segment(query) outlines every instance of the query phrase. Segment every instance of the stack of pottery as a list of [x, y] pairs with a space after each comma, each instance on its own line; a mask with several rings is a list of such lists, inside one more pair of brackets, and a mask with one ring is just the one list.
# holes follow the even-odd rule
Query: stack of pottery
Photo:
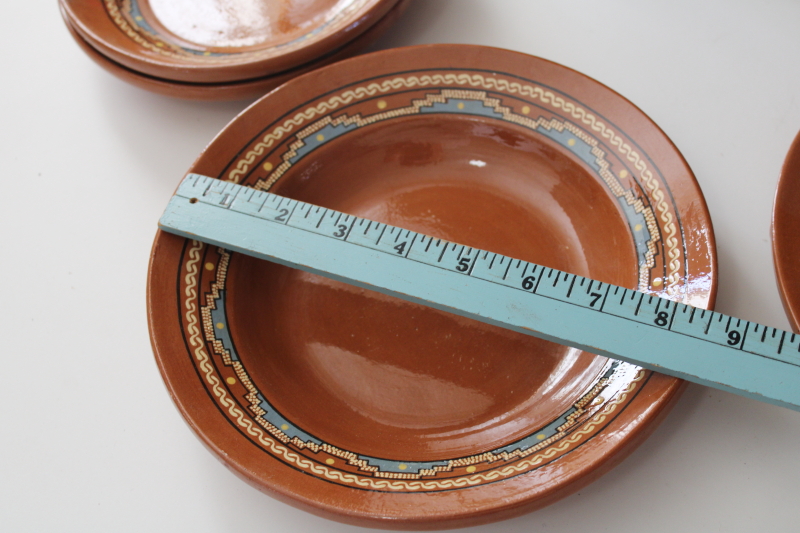
[[208, 100], [240, 99], [257, 97], [298, 75], [361, 52], [395, 21], [410, 0], [257, 0], [59, 0], [62, 14], [71, 33], [83, 50], [103, 68], [127, 82], [157, 93], [186, 98]]

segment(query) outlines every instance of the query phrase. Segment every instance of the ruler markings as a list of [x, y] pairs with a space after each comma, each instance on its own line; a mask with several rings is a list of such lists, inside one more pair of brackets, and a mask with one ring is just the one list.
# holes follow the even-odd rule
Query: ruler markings
[[600, 307], [598, 309], [599, 312], [603, 312], [608, 295], [610, 291], [611, 285], [607, 284], [605, 294], [603, 295]]
[[[670, 316], [669, 323], [666, 327], [671, 330], [673, 324], [677, 309], [677, 304], [673, 305], [672, 313]], [[669, 302], [668, 302], [666, 307], [669, 307]]]
[[[421, 278], [402, 283], [430, 282], [433, 288], [442, 281], [453, 283], [452, 274], [460, 274], [499, 287], [486, 293], [496, 300], [497, 316], [485, 316], [478, 312], [436, 301], [384, 286], [385, 292], [506, 327], [591, 351], [624, 359], [675, 375], [800, 410], [800, 342], [792, 353], [784, 353], [784, 345], [795, 346], [795, 334], [787, 342], [787, 332], [773, 328], [773, 335], [767, 335], [767, 327], [718, 313], [702, 311], [695, 321], [697, 308], [682, 303], [678, 314], [678, 303], [655, 296], [627, 289], [496, 254], [437, 239], [425, 235], [267, 193], [197, 175], [189, 175], [182, 183], [161, 221], [162, 229], [324, 274], [310, 263], [296, 263], [236, 243], [236, 228], [241, 224], [250, 224], [243, 217], [285, 228], [282, 232], [298, 230], [328, 238], [339, 246], [350, 246], [378, 252], [434, 270], [420, 270]], [[560, 332], [533, 331], [533, 326], [514, 323], [504, 316], [519, 302], [513, 294], [500, 291], [504, 287], [520, 292], [524, 298], [541, 298], [554, 303], [541, 305], [551, 330]], [[629, 339], [617, 339], [600, 347], [582, 338], [593, 333], [569, 330], [569, 321], [579, 321], [581, 326], [572, 330], [607, 331], [608, 335], [622, 337], [630, 330]], [[358, 274], [373, 281], [330, 272], [331, 277], [381, 290], [382, 272]], [[631, 343], [642, 352], [657, 351], [658, 362], [649, 363], [643, 354], [615, 352], [615, 343]], [[216, 226], [191, 210], [199, 205], [214, 207], [208, 214], [217, 219]], [[714, 359], [717, 368], [684, 370], [705, 357]], [[756, 360], [766, 361], [748, 373], [732, 367], [737, 364], [753, 365]], [[794, 388], [784, 384], [783, 372], [797, 372]], [[670, 343], [687, 347], [670, 351], [659, 346]], [[382, 244], [387, 228], [396, 238]], [[732, 353], [740, 353], [742, 357], [757, 356], [757, 360], [734, 358]], [[670, 356], [676, 360], [669, 369], [664, 363]], [[311, 212], [321, 213], [319, 220], [309, 219]], [[297, 235], [286, 233], [286, 239], [292, 238], [296, 248]], [[365, 227], [363, 232], [351, 231], [358, 224]], [[545, 275], [554, 283], [540, 284]], [[574, 290], [576, 282], [587, 290]], [[528, 300], [519, 300], [521, 304], [533, 306]], [[702, 344], [684, 344], [683, 339]], [[259, 237], [248, 238], [248, 246]], [[645, 336], [638, 328], [646, 325]], [[723, 383], [722, 377], [737, 384]], [[779, 387], [781, 392], [773, 392], [771, 387]], [[473, 285], [460, 290], [472, 290]]]
[[744, 329], [741, 335], [741, 341], [739, 345], [739, 350], [743, 350], [744, 348], [747, 337], [748, 330], [750, 326], [751, 322], [746, 322], [744, 328]]
[[[509, 260], [508, 264], [505, 271], [502, 279], [505, 280], [507, 279], [508, 272], [509, 272], [513, 261], [511, 260]], [[501, 263], [502, 265], [502, 261], [501, 259]]]

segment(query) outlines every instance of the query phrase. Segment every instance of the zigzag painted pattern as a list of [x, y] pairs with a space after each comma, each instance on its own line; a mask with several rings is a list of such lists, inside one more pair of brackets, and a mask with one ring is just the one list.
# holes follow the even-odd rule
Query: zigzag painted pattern
[[508, 461], [526, 457], [559, 441], [569, 435], [568, 430], [577, 424], [582, 417], [590, 418], [591, 411], [585, 407], [594, 400], [606, 386], [608, 378], [601, 379], [574, 404], [576, 410], [568, 419], [567, 423], [557, 429], [557, 433], [534, 446], [524, 450], [520, 449], [496, 454], [489, 452], [481, 454], [447, 461], [446, 465], [412, 474], [406, 474], [380, 471], [354, 453], [325, 443], [319, 445], [313, 442], [306, 442], [296, 437], [290, 438], [281, 430], [266, 420], [260, 417], [266, 413], [260, 406], [259, 392], [243, 365], [239, 362], [233, 362], [229, 352], [215, 336], [211, 312], [225, 285], [230, 256], [226, 250], [218, 247], [217, 251], [220, 257], [216, 271], [215, 280], [211, 287], [211, 292], [206, 294], [206, 305], [201, 307], [201, 321], [206, 340], [211, 342], [215, 354], [220, 357], [225, 365], [233, 367], [240, 382], [248, 392], [245, 396], [250, 411], [256, 415], [255, 421], [277, 440], [285, 444], [291, 443], [300, 448], [307, 448], [316, 453], [322, 450], [329, 454], [342, 459], [365, 472], [374, 472], [376, 477], [403, 479], [417, 479], [421, 476], [430, 476], [445, 472], [451, 472], [454, 468], [485, 463], [492, 463], [499, 460]]
[[666, 290], [671, 297], [679, 296], [683, 291], [681, 284], [681, 249], [673, 216], [658, 182], [639, 153], [595, 116], [584, 109], [543, 88], [479, 74], [464, 74], [441, 74], [401, 77], [386, 80], [347, 90], [295, 115], [266, 135], [237, 162], [235, 168], [228, 173], [228, 180], [237, 183], [257, 159], [270, 147], [309, 120], [357, 100], [398, 89], [450, 85], [459, 85], [476, 87], [530, 97], [564, 111], [598, 133], [635, 167], [655, 204], [663, 225], [663, 235], [669, 261], [667, 271]]
[[185, 315], [189, 340], [194, 356], [207, 384], [211, 389], [219, 404], [245, 433], [253, 438], [273, 455], [299, 468], [317, 476], [339, 483], [372, 490], [402, 492], [415, 492], [454, 489], [474, 486], [512, 476], [527, 470], [564, 451], [603, 424], [635, 388], [645, 375], [645, 371], [640, 371], [627, 387], [614, 401], [610, 402], [589, 422], [558, 445], [528, 459], [504, 468], [448, 480], [410, 481], [378, 479], [353, 475], [314, 462], [292, 451], [278, 442], [245, 415], [222, 384], [206, 351], [199, 325], [198, 311], [195, 301], [197, 297], [199, 263], [204, 243], [192, 240], [186, 267], [184, 298]]
[[534, 131], [540, 128], [561, 131], [566, 129], [592, 147], [591, 151], [600, 169], [600, 175], [613, 194], [619, 198], [623, 199], [645, 218], [651, 238], [647, 243], [647, 250], [644, 261], [639, 268], [639, 288], [644, 291], [648, 290], [657, 251], [656, 242], [660, 240], [660, 231], [651, 208], [645, 206], [641, 199], [634, 196], [633, 192], [624, 190], [617, 178], [611, 171], [605, 153], [598, 145], [598, 140], [568, 121], [563, 121], [541, 117], [534, 119], [516, 114], [508, 107], [501, 105], [501, 100], [488, 97], [485, 91], [463, 90], [442, 90], [440, 94], [428, 94], [425, 99], [414, 99], [411, 106], [389, 110], [364, 117], [360, 114], [350, 116], [343, 114], [332, 120], [331, 115], [326, 115], [296, 133], [297, 140], [289, 144], [288, 149], [282, 156], [283, 162], [269, 174], [268, 179], [258, 181], [253, 187], [260, 190], [267, 190], [291, 168], [293, 159], [301, 147], [305, 146], [305, 139], [318, 131], [327, 125], [337, 126], [341, 125], [362, 127], [389, 119], [419, 114], [423, 108], [428, 107], [435, 103], [445, 103], [449, 98], [466, 99], [480, 101], [502, 115], [503, 119]]

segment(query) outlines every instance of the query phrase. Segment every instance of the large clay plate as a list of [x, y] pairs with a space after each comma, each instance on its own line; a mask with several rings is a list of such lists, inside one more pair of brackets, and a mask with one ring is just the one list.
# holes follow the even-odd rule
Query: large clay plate
[[800, 132], [793, 142], [784, 162], [775, 198], [772, 223], [773, 241], [773, 255], [778, 286], [787, 316], [795, 332], [800, 332], [800, 210], [797, 205], [800, 201]]
[[103, 55], [89, 42], [83, 38], [72, 24], [62, 5], [61, 12], [68, 30], [81, 49], [96, 63], [109, 73], [135, 86], [158, 94], [194, 100], [228, 100], [256, 98], [264, 94], [295, 77], [320, 67], [355, 55], [363, 51], [392, 25], [409, 4], [411, 0], [400, 0], [387, 14], [358, 37], [341, 48], [313, 62], [279, 74], [262, 78], [226, 83], [197, 83], [179, 82], [148, 76], [132, 70], [107, 58]]
[[[653, 430], [677, 398], [683, 382], [624, 363], [581, 352], [160, 232], [154, 242], [148, 287], [149, 320], [154, 351], [169, 391], [194, 432], [235, 472], [265, 492], [316, 513], [347, 522], [387, 528], [444, 528], [484, 523], [535, 509], [573, 492], [615, 465]], [[565, 67], [519, 53], [474, 46], [436, 45], [384, 51], [339, 63], [295, 79], [251, 106], [220, 133], [190, 170], [609, 282], [666, 295], [697, 306], [711, 305], [715, 294], [716, 270], [712, 230], [702, 195], [688, 166], [664, 134], [635, 106], [599, 83]]]
[[356, 38], [385, 16], [398, 0], [286, 0], [278, 2], [269, 0], [68, 0], [59, 0], [70, 22], [82, 37], [103, 55], [131, 70], [158, 78], [191, 83], [225, 83], [274, 75], [313, 61], [340, 48]]

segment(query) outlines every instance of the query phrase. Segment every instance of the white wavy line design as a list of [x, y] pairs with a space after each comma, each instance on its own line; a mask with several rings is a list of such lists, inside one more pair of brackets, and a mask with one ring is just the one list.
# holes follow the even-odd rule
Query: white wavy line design
[[184, 298], [185, 315], [190, 344], [198, 366], [220, 405], [244, 432], [275, 456], [301, 469], [323, 478], [346, 485], [352, 485], [371, 490], [414, 492], [461, 488], [473, 486], [518, 474], [566, 450], [584, 436], [590, 433], [608, 418], [636, 387], [645, 375], [645, 371], [640, 371], [618, 398], [606, 405], [601, 412], [577, 432], [554, 447], [523, 461], [500, 469], [452, 479], [424, 481], [408, 481], [379, 479], [357, 476], [318, 464], [294, 452], [277, 442], [260, 427], [249, 419], [230, 396], [216, 374], [215, 368], [206, 351], [200, 329], [196, 303], [199, 265], [204, 244], [198, 241], [192, 241], [186, 266]]
[[[453, 489], [473, 486], [518, 474], [566, 451], [605, 422], [630, 395], [647, 373], [640, 371], [627, 387], [614, 400], [609, 402], [577, 431], [554, 446], [522, 461], [498, 469], [450, 479], [418, 481], [377, 479], [365, 476], [359, 476], [322, 465], [308, 459], [283, 446], [247, 417], [223, 386], [206, 351], [198, 321], [196, 304], [199, 254], [203, 244], [192, 240], [187, 267], [185, 294], [187, 329], [194, 356], [206, 382], [231, 419], [246, 433], [273, 455], [303, 470], [331, 481], [373, 490], [411, 492]], [[679, 293], [681, 256], [680, 244], [673, 216], [658, 182], [641, 156], [595, 116], [578, 106], [542, 88], [478, 74], [436, 74], [392, 79], [345, 91], [296, 114], [265, 136], [237, 162], [235, 168], [229, 172], [228, 179], [237, 182], [249, 169], [256, 159], [277, 142], [313, 118], [360, 99], [401, 88], [423, 87], [440, 84], [454, 84], [475, 86], [528, 96], [566, 112], [601, 135], [636, 169], [656, 207], [663, 225], [669, 261], [667, 281], [668, 289]]]

